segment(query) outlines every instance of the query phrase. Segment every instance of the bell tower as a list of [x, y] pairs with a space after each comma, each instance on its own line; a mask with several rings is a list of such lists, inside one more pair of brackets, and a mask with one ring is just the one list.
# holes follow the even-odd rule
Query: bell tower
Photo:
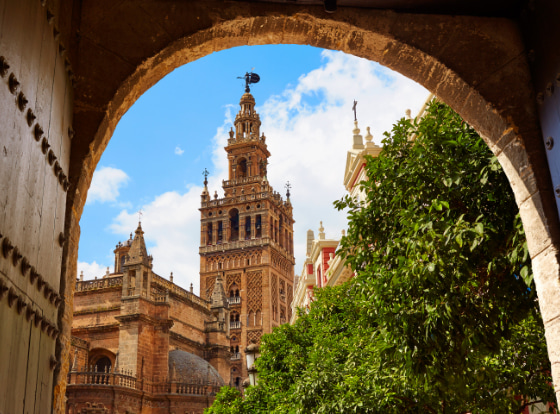
[[240, 99], [240, 109], [237, 115], [225, 149], [228, 159], [228, 180], [222, 181], [223, 197], [219, 198], [217, 192], [211, 197], [205, 180], [201, 196], [200, 281], [200, 296], [210, 301], [216, 277], [220, 274], [230, 308], [229, 320], [232, 358], [231, 385], [238, 386], [247, 375], [243, 350], [251, 343], [259, 343], [262, 334], [271, 332], [273, 328], [290, 320], [294, 276], [293, 227], [292, 206], [288, 194], [285, 201], [272, 187], [267, 178], [268, 159], [271, 155], [267, 148], [265, 135], [260, 132], [261, 120], [255, 109], [255, 99], [247, 89]]

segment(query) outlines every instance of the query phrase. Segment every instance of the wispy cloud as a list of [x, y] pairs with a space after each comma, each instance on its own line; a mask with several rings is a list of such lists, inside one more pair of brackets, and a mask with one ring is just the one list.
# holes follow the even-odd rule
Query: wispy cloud
[[111, 167], [101, 167], [94, 172], [86, 203], [91, 204], [97, 202], [103, 203], [108, 202], [116, 202], [120, 192], [120, 188], [127, 184], [129, 177], [125, 172], [119, 169]]
[[182, 150], [179, 146], [177, 146], [174, 151], [175, 154], [181, 156], [184, 152], [183, 148]]
[[[388, 130], [397, 119], [403, 116], [407, 108], [411, 108], [414, 115], [419, 109], [429, 93], [416, 83], [375, 63], [338, 52], [324, 51], [322, 67], [301, 76], [297, 84], [288, 88], [280, 95], [271, 97], [257, 108], [262, 120], [261, 132], [265, 133], [271, 155], [267, 178], [278, 192], [284, 193], [284, 183], [289, 180], [292, 185], [291, 200], [294, 207], [296, 272], [300, 273], [305, 254], [307, 229], [317, 230], [322, 219], [328, 238], [339, 238], [341, 230], [346, 227], [346, 215], [334, 210], [332, 202], [344, 195], [343, 178], [347, 150], [352, 146], [353, 115], [352, 104], [354, 99], [358, 101], [358, 122], [364, 136], [366, 126], [370, 126], [376, 143], [380, 143], [383, 131]], [[190, 186], [184, 193], [170, 192], [159, 195], [142, 207], [144, 214], [142, 222], [149, 248], [154, 257], [154, 271], [165, 277], [173, 270], [176, 282], [187, 288], [191, 281], [198, 292], [199, 280], [200, 197], [202, 186]], [[227, 178], [227, 158], [223, 147], [227, 144], [228, 133], [238, 108], [236, 104], [225, 108], [223, 125], [218, 128], [213, 140], [213, 164], [208, 186], [212, 196], [215, 190], [222, 197], [221, 180]], [[111, 227], [114, 232], [126, 237], [137, 225], [137, 214], [122, 210]]]

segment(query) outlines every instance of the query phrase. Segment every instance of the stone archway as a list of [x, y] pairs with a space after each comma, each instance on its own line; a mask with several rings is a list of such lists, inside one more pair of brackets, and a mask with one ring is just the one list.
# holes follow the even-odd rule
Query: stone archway
[[[560, 347], [555, 342], [560, 330], [560, 312], [554, 300], [560, 289], [557, 277], [560, 268], [557, 255], [558, 240], [558, 221], [540, 134], [529, 73], [521, 40], [514, 24], [509, 20], [465, 17], [408, 15], [374, 10], [366, 14], [347, 8], [327, 18], [319, 8], [306, 10], [284, 7], [256, 7], [244, 9], [236, 4], [206, 11], [206, 26], [173, 40], [157, 50], [146, 49], [140, 63], [130, 66], [114, 90], [109, 91], [102, 107], [103, 113], [94, 123], [80, 113], [85, 107], [83, 97], [77, 96], [74, 114], [76, 132], [81, 141], [72, 151], [70, 176], [72, 185], [68, 198], [66, 214], [66, 232], [70, 242], [64, 258], [66, 265], [67, 294], [71, 294], [71, 285], [76, 276], [73, 264], [77, 257], [80, 218], [95, 168], [120, 118], [142, 93], [175, 68], [213, 52], [242, 45], [294, 43], [339, 50], [378, 62], [411, 78], [439, 96], [480, 132], [501, 162], [513, 188], [527, 234], [547, 336], [555, 381], [560, 384], [560, 373], [556, 366], [560, 359]], [[64, 378], [68, 367], [63, 366], [59, 378]], [[70, 335], [67, 328], [62, 335]], [[471, 64], [475, 56], [477, 65]]]

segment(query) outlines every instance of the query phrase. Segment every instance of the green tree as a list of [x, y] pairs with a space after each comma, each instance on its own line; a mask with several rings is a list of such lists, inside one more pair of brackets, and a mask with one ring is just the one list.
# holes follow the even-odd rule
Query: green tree
[[386, 136], [381, 154], [367, 162], [368, 180], [361, 183], [366, 199], [363, 203], [347, 197], [336, 203], [338, 209], [348, 208], [349, 228], [339, 251], [356, 272], [354, 279], [343, 286], [316, 291], [316, 299], [308, 313], [302, 313], [295, 325], [281, 327], [263, 338], [262, 355], [257, 364], [261, 380], [232, 411], [208, 411], [208, 413], [257, 413], [425, 413], [519, 413], [535, 401], [554, 402], [554, 398], [542, 324], [533, 284], [531, 266], [522, 225], [511, 189], [498, 161], [475, 131], [447, 106], [437, 102], [430, 105], [421, 121], [400, 120]]

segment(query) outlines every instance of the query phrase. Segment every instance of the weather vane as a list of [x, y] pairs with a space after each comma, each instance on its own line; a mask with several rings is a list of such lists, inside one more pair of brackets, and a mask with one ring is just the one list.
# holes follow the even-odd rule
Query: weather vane
[[141, 222], [141, 220], [143, 213], [141, 209], [138, 211], [139, 221], [140, 224]]
[[260, 80], [260, 76], [257, 74], [253, 72], [246, 72], [245, 76], [239, 77], [237, 78], [240, 79], [244, 79], [246, 84], [245, 88], [245, 92], [249, 93], [250, 89], [249, 85], [252, 84], [258, 83]]
[[204, 180], [204, 185], [207, 186], [208, 180], [207, 182], [207, 177], [209, 174], [209, 173], [206, 168], [205, 168], [202, 174], [203, 174], [205, 179]]
[[286, 182], [285, 187], [287, 191], [286, 195], [289, 200], [290, 194], [290, 190], [292, 187], [289, 181], [287, 181], [287, 184]]
[[356, 120], [357, 122], [357, 117], [356, 113], [357, 103], [359, 103], [355, 100], [353, 101], [353, 105], [352, 109], [354, 113], [355, 122]]

